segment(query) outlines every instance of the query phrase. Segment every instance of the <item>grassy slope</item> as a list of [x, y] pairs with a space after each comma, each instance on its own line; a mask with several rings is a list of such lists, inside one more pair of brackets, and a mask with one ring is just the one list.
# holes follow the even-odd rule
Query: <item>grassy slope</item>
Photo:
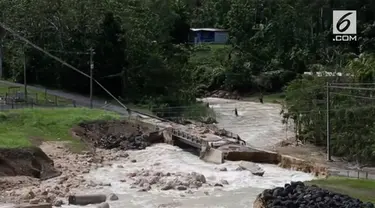
[[7, 147], [11, 148], [28, 146], [32, 144], [30, 140], [36, 139], [37, 140], [60, 140], [77, 141], [71, 137], [69, 130], [75, 125], [83, 121], [98, 120], [106, 120], [119, 118], [119, 116], [111, 112], [100, 110], [93, 110], [85, 108], [61, 108], [51, 109], [53, 108], [43, 109], [35, 108], [33, 109], [23, 109], [0, 112], [0, 147]]
[[231, 47], [230, 45], [216, 44], [204, 44], [196, 46], [196, 50], [191, 56], [191, 61], [195, 62], [200, 61], [207, 58], [209, 59], [214, 57], [216, 51], [226, 48], [230, 48]]
[[308, 184], [313, 185], [313, 184], [317, 185], [322, 188], [323, 188], [339, 193], [343, 194], [348, 195], [355, 198], [361, 199], [362, 201], [375, 203], [375, 181], [373, 180], [350, 179], [349, 178], [341, 177], [331, 177], [327, 179], [312, 180], [314, 181], [307, 182]]

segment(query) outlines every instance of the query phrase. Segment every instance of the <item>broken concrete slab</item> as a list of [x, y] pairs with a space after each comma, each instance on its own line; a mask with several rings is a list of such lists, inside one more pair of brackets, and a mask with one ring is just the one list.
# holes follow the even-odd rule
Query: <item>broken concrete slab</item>
[[213, 148], [209, 148], [208, 150], [203, 153], [202, 154], [201, 159], [206, 162], [217, 164], [221, 164], [224, 163], [224, 159], [222, 151]]
[[243, 161], [239, 164], [239, 168], [242, 170], [246, 170], [250, 171], [253, 175], [262, 176], [264, 175], [265, 171], [260, 167], [256, 164], [251, 162]]

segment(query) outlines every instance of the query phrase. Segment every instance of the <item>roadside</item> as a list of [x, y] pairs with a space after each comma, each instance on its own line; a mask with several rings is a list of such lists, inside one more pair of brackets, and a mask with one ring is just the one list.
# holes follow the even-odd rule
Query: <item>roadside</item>
[[353, 178], [366, 179], [370, 179], [375, 180], [375, 167], [365, 167], [361, 164], [348, 162], [341, 158], [332, 156], [332, 161], [328, 162], [327, 157], [326, 151], [322, 148], [309, 144], [301, 144], [296, 142], [294, 138], [292, 138], [293, 132], [289, 132], [290, 138], [285, 140], [274, 146], [271, 150], [275, 151], [281, 154], [288, 155], [305, 160], [306, 161], [324, 166], [329, 167], [329, 171], [331, 175], [336, 176], [341, 176]]
[[[60, 105], [72, 106], [74, 105], [74, 101], [54, 95], [49, 94], [47, 89], [44, 89], [39, 91], [31, 89], [28, 86], [27, 91], [27, 98], [33, 100], [33, 103], [40, 105], [49, 105], [62, 106]], [[25, 98], [24, 87], [22, 86], [17, 86], [6, 83], [0, 82], [0, 97], [4, 98], [19, 99], [23, 100]]]
[[351, 179], [343, 177], [330, 177], [327, 179], [323, 179], [315, 180], [307, 182], [308, 185], [316, 185], [322, 188], [335, 192], [348, 195], [359, 199], [366, 202], [370, 202], [375, 203], [375, 197], [374, 193], [375, 187], [375, 180], [371, 180]]
[[[49, 95], [61, 97], [67, 99], [76, 101], [76, 106], [89, 107], [90, 105], [90, 100], [88, 97], [75, 93], [67, 92], [60, 90], [50, 90], [49, 88], [48, 93]], [[127, 115], [127, 111], [123, 107], [111, 104], [107, 104], [106, 100], [97, 98], [93, 100], [93, 107], [95, 108], [99, 108], [111, 111], [125, 115]], [[22, 87], [24, 86], [21, 84], [11, 82], [2, 80], [0, 80], [0, 83], [11, 86], [15, 86]], [[46, 89], [42, 87], [32, 86], [28, 86], [29, 89], [36, 91], [42, 92]]]

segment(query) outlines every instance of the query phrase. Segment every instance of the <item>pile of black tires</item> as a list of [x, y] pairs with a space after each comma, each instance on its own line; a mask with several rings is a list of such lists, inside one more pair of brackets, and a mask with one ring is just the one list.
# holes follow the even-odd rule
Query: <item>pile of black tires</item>
[[[366, 203], [354, 198], [344, 195], [336, 193], [320, 188], [316, 186], [308, 186], [301, 182], [293, 182], [289, 184], [285, 184], [285, 186], [272, 189], [267, 189], [261, 194], [261, 198], [265, 207], [268, 208], [375, 208], [374, 204], [370, 203]], [[375, 189], [374, 191], [374, 199], [375, 197]]]

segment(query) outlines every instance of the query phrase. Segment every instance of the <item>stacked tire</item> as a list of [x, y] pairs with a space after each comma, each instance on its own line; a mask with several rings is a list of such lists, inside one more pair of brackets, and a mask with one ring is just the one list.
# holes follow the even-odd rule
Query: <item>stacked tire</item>
[[[272, 189], [268, 189], [264, 190], [262, 194], [259, 195], [257, 200], [260, 200], [263, 208], [375, 208], [374, 204], [370, 203], [366, 203], [354, 198], [344, 195], [332, 192], [318, 187], [314, 185], [309, 187], [302, 182], [291, 182], [293, 183], [287, 184], [283, 187], [279, 187]], [[375, 197], [375, 191], [374, 193], [374, 199]]]

